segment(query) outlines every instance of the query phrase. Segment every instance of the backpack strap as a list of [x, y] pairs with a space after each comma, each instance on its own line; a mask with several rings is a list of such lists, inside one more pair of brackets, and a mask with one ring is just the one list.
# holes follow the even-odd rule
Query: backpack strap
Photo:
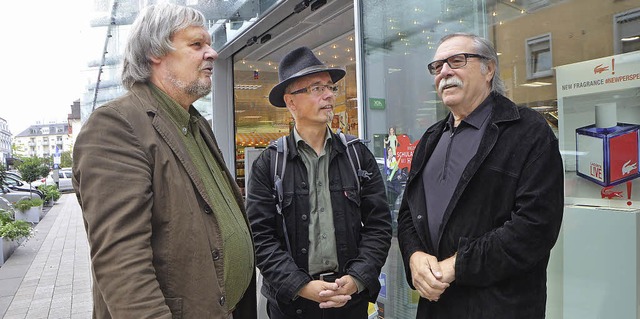
[[276, 204], [277, 212], [282, 218], [283, 231], [288, 251], [291, 253], [291, 247], [289, 239], [284, 215], [282, 214], [283, 192], [283, 181], [287, 162], [288, 152], [287, 135], [278, 138], [274, 148], [273, 144], [268, 148], [275, 149], [271, 151], [271, 166], [274, 185], [273, 188], [277, 202]]
[[[361, 142], [360, 138], [350, 135], [346, 135], [338, 128], [337, 134], [344, 145], [345, 145], [348, 157], [354, 174], [356, 178], [357, 187], [359, 192], [361, 188], [361, 182], [364, 180], [370, 180], [372, 173], [362, 169], [362, 168], [359, 156], [355, 146], [355, 144]], [[357, 169], [352, 158], [351, 153], [348, 149], [352, 149], [355, 157], [356, 157]]]

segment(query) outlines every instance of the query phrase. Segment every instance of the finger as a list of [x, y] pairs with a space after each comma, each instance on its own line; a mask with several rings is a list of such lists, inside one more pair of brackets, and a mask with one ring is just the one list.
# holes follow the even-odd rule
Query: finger
[[322, 289], [325, 290], [334, 290], [334, 291], [340, 288], [340, 287], [337, 283], [333, 282], [330, 282], [320, 281], [322, 284]]
[[345, 305], [350, 299], [351, 301], [351, 296], [347, 295], [339, 295], [335, 296], [330, 298], [330, 299], [320, 303], [320, 308], [330, 308], [341, 307]]
[[319, 296], [322, 297], [332, 297], [340, 294], [337, 291], [328, 289], [329, 290], [324, 290], [320, 291]]
[[431, 274], [438, 279], [442, 278], [442, 272], [438, 261], [436, 257], [431, 255], [426, 256], [427, 262], [427, 266], [430, 270]]
[[442, 279], [443, 276], [442, 271], [440, 264], [441, 263], [436, 262], [434, 263], [430, 263], [430, 270], [432, 274], [435, 278], [439, 280]]

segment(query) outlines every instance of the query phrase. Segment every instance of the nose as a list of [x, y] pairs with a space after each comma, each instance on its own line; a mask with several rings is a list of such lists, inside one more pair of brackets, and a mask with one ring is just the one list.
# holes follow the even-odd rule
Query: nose
[[204, 56], [205, 60], [210, 60], [215, 61], [218, 57], [218, 53], [210, 46], [208, 46]]
[[447, 62], [445, 62], [442, 66], [440, 73], [440, 75], [444, 75], [445, 76], [452, 73], [450, 72], [453, 70]]
[[335, 98], [335, 93], [328, 88], [329, 87], [323, 87], [322, 92], [322, 98], [324, 99]]

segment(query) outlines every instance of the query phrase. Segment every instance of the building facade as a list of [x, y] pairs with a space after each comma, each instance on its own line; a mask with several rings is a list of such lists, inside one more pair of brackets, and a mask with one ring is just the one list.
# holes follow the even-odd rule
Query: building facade
[[57, 151], [62, 152], [71, 150], [73, 145], [69, 132], [69, 127], [68, 123], [52, 123], [48, 124], [38, 124], [32, 125], [14, 137], [15, 153], [16, 156], [47, 158], [53, 156]]
[[[289, 51], [299, 46], [308, 46], [328, 65], [346, 68], [348, 74], [339, 84], [341, 88], [335, 108], [336, 117], [329, 125], [367, 140], [385, 175], [390, 212], [395, 220], [412, 154], [412, 148], [428, 127], [448, 114], [433, 88], [433, 77], [427, 70], [441, 37], [452, 32], [471, 32], [490, 39], [499, 53], [500, 75], [507, 87], [507, 96], [519, 105], [533, 108], [542, 114], [559, 138], [565, 166], [565, 216], [562, 233], [553, 251], [548, 271], [547, 318], [640, 318], [640, 262], [637, 256], [640, 246], [640, 188], [638, 181], [638, 129], [640, 122], [640, 4], [637, 0], [332, 0], [241, 0], [217, 1], [187, 0], [174, 2], [199, 8], [207, 16], [215, 48], [219, 54], [214, 73], [213, 93], [195, 104], [211, 122], [227, 163], [242, 187], [253, 156], [275, 138], [288, 133], [293, 123], [287, 110], [271, 107], [266, 96], [278, 80], [278, 61]], [[91, 32], [100, 39], [98, 53], [85, 71], [90, 82], [80, 102], [83, 120], [97, 107], [122, 93], [118, 72], [128, 27], [145, 2], [115, 0], [112, 7], [95, 0], [94, 10], [103, 17], [94, 19]], [[383, 288], [373, 308], [379, 318], [412, 318], [420, 296], [406, 284], [406, 280], [395, 238], [380, 280]], [[400, 144], [396, 151], [398, 170], [390, 170], [390, 154], [384, 142], [390, 134], [395, 134]], [[592, 127], [598, 117], [612, 118], [612, 135]], [[623, 168], [623, 177], [615, 179], [614, 167]], [[616, 281], [608, 269], [614, 269]]]
[[6, 159], [11, 157], [12, 152], [11, 148], [12, 142], [12, 136], [10, 131], [6, 120], [0, 117], [0, 165], [6, 165]]

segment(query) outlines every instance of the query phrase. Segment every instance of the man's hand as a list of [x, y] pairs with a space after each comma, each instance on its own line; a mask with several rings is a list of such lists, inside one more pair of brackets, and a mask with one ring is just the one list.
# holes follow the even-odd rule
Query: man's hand
[[350, 294], [345, 295], [337, 292], [341, 289], [344, 291], [344, 287], [340, 287], [337, 283], [327, 282], [319, 280], [313, 280], [306, 284], [298, 293], [299, 296], [319, 303], [321, 308], [340, 307], [344, 306], [351, 298]]
[[[351, 295], [357, 292], [357, 285], [354, 280], [350, 275], [346, 275], [335, 280], [335, 284], [339, 287], [335, 290], [324, 290], [320, 292], [320, 296], [329, 299], [326, 301], [320, 303], [320, 308], [335, 308], [344, 306], [351, 298]], [[350, 297], [347, 299], [344, 297]]]
[[455, 279], [455, 266], [456, 258], [457, 254], [454, 254], [453, 256], [446, 259], [440, 262], [439, 261], [440, 268], [442, 271], [443, 275], [441, 279], [440, 279], [442, 282], [449, 283], [453, 282]]
[[[413, 284], [422, 297], [431, 301], [437, 301], [445, 290], [445, 289], [449, 287], [449, 283], [444, 281], [443, 273], [441, 269], [441, 266], [436, 257], [419, 251], [412, 254], [410, 258], [410, 266]], [[446, 275], [451, 275], [448, 271]]]

